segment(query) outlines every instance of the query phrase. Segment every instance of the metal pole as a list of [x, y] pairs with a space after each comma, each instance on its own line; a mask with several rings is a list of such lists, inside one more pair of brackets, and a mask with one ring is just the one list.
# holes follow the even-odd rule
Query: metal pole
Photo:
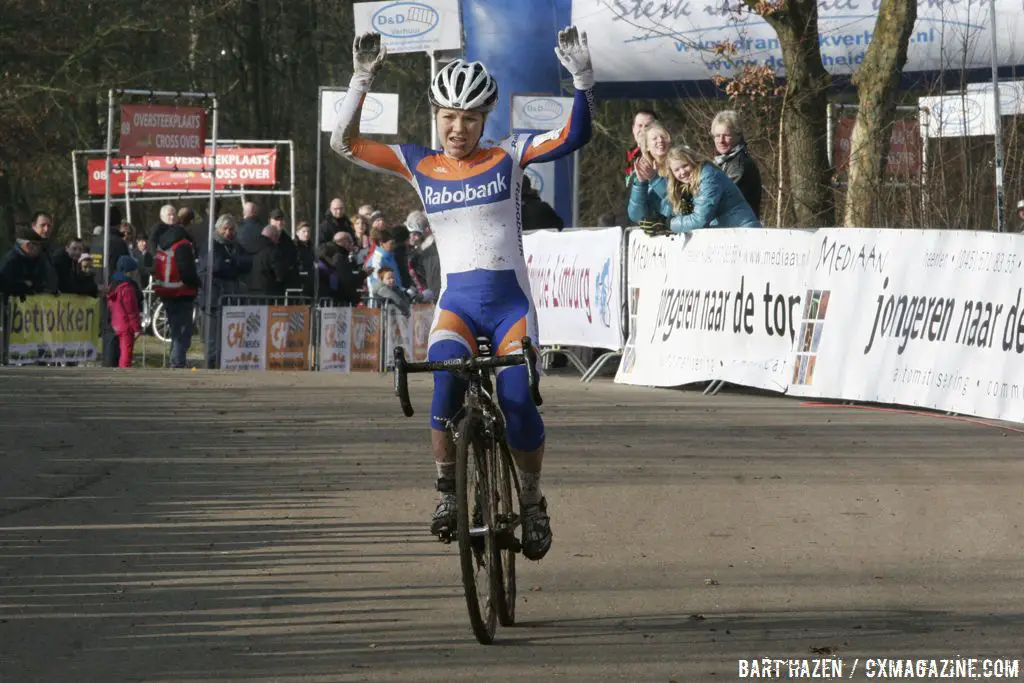
[[[76, 223], [76, 235], [78, 239], [82, 239], [81, 210], [79, 200], [80, 195], [79, 193], [77, 169], [77, 151], [72, 151], [71, 155], [72, 159], [74, 190], [75, 211]], [[88, 176], [87, 178], [87, 187], [88, 185]]]
[[295, 166], [294, 145], [292, 141], [289, 141], [290, 185], [291, 224], [291, 231], [294, 240], [296, 233], [296, 227], [295, 184]]
[[580, 151], [576, 150], [572, 155], [573, 174], [572, 179], [572, 227], [579, 227], [580, 223]]
[[209, 203], [210, 201], [206, 257], [205, 299], [204, 310], [206, 333], [206, 343], [204, 347], [204, 356], [208, 357], [208, 353], [214, 334], [219, 332], [213, 330], [212, 296], [213, 280], [213, 260], [215, 225], [216, 181], [218, 119], [219, 113], [216, 95], [212, 99], [213, 119], [211, 153], [211, 173]]
[[1001, 126], [1001, 108], [998, 72], [995, 0], [990, 0], [991, 65], [991, 73], [993, 85], [994, 136], [995, 156], [996, 221], [996, 229], [999, 233], [1004, 231], [1004, 201], [1003, 174], [1003, 156]]
[[317, 137], [316, 150], [315, 197], [315, 208], [313, 232], [314, 236], [313, 246], [314, 250], [313, 285], [313, 299], [315, 307], [319, 299], [319, 278], [316, 269], [316, 254], [315, 250], [319, 248], [321, 238], [320, 233], [321, 198], [321, 171], [322, 139], [323, 135], [322, 126], [322, 106], [324, 89], [321, 85], [318, 92], [318, 114], [316, 132]]
[[922, 225], [926, 225], [929, 202], [928, 179], [928, 148], [930, 140], [930, 113], [924, 110], [919, 110], [919, 120], [923, 118], [924, 135], [921, 138], [921, 175], [920, 173], [921, 195]]
[[[439, 142], [437, 134], [436, 121], [432, 108], [428, 107], [428, 111], [430, 115], [430, 148], [435, 150], [440, 148]], [[436, 75], [438, 66], [436, 52], [432, 51], [429, 52], [431, 83]]]
[[114, 119], [115, 113], [114, 90], [110, 89], [108, 96], [108, 110], [106, 156], [105, 166], [106, 172], [105, 184], [104, 215], [102, 230], [103, 240], [103, 259], [102, 263], [103, 273], [103, 282], [105, 287], [109, 287], [109, 278], [110, 270], [108, 262], [110, 245], [109, 240], [110, 205], [111, 192], [112, 140], [114, 132]]

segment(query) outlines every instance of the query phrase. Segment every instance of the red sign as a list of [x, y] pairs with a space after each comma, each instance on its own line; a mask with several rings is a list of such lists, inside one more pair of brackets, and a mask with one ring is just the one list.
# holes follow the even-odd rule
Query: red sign
[[[898, 119], [892, 123], [890, 147], [886, 173], [895, 176], [913, 176], [920, 174], [921, 160], [921, 142], [919, 125], [916, 120]], [[851, 117], [842, 117], [837, 120], [834, 130], [833, 143], [833, 161], [837, 173], [844, 173], [848, 171], [852, 132], [855, 119]]]
[[[174, 166], [196, 168], [213, 166], [213, 157], [207, 156], [172, 156], [112, 157], [112, 165], [148, 166], [150, 171], [134, 171], [113, 170], [111, 177], [111, 194], [117, 196], [124, 195], [126, 185], [130, 182], [132, 190], [208, 190], [210, 186], [210, 174], [191, 171], [174, 171]], [[277, 150], [272, 148], [218, 148], [216, 160], [217, 189], [241, 186], [272, 186], [276, 184]], [[89, 195], [105, 195], [105, 159], [91, 159], [87, 163]]]
[[137, 105], [121, 105], [121, 131], [119, 148], [122, 153], [134, 156], [150, 155], [201, 154], [205, 146], [206, 114], [202, 107], [186, 107], [141, 104]]

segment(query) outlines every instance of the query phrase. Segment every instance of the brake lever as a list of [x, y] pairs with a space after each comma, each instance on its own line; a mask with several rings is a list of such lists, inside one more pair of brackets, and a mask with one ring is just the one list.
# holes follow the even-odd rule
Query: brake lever
[[522, 349], [528, 376], [528, 381], [533, 402], [539, 407], [544, 403], [539, 391], [539, 377], [533, 355], [534, 348], [532, 342], [529, 337], [523, 337], [521, 341]]
[[408, 378], [406, 370], [406, 362], [404, 350], [401, 346], [397, 346], [394, 350], [395, 372], [395, 393], [399, 397], [402, 409], [406, 417], [413, 417], [414, 411], [409, 397], [408, 386]]

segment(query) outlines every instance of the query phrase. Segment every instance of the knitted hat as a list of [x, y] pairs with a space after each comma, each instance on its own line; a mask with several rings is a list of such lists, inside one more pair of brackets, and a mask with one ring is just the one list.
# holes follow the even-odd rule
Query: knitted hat
[[119, 273], [126, 274], [138, 270], [138, 262], [132, 257], [127, 255], [123, 255], [118, 258], [116, 266], [116, 271]]

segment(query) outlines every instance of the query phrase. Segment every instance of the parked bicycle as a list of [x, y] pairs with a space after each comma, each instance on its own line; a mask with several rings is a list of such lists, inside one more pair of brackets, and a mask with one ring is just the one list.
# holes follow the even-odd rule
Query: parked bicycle
[[[141, 313], [141, 324], [143, 331], [150, 329], [154, 336], [162, 342], [169, 343], [170, 339], [169, 328], [165, 308], [163, 304], [153, 291], [151, 282], [143, 291], [143, 307]], [[193, 322], [194, 330], [198, 330], [198, 308], [193, 308]]]
[[504, 417], [494, 399], [493, 372], [495, 368], [526, 364], [531, 395], [536, 405], [542, 405], [535, 364], [525, 362], [533, 353], [532, 341], [526, 336], [522, 340], [522, 355], [494, 356], [488, 338], [477, 338], [479, 354], [468, 358], [429, 362], [407, 362], [403, 347], [395, 347], [395, 389], [405, 415], [410, 418], [414, 413], [408, 393], [408, 373], [451, 371], [468, 381], [465, 404], [461, 412], [447, 423], [456, 447], [456, 476], [457, 518], [455, 535], [458, 540], [462, 578], [471, 625], [477, 640], [484, 645], [493, 642], [497, 624], [508, 626], [514, 624], [516, 595], [515, 554], [521, 551], [521, 541], [515, 534], [521, 524], [520, 485], [512, 457], [506, 443]]

